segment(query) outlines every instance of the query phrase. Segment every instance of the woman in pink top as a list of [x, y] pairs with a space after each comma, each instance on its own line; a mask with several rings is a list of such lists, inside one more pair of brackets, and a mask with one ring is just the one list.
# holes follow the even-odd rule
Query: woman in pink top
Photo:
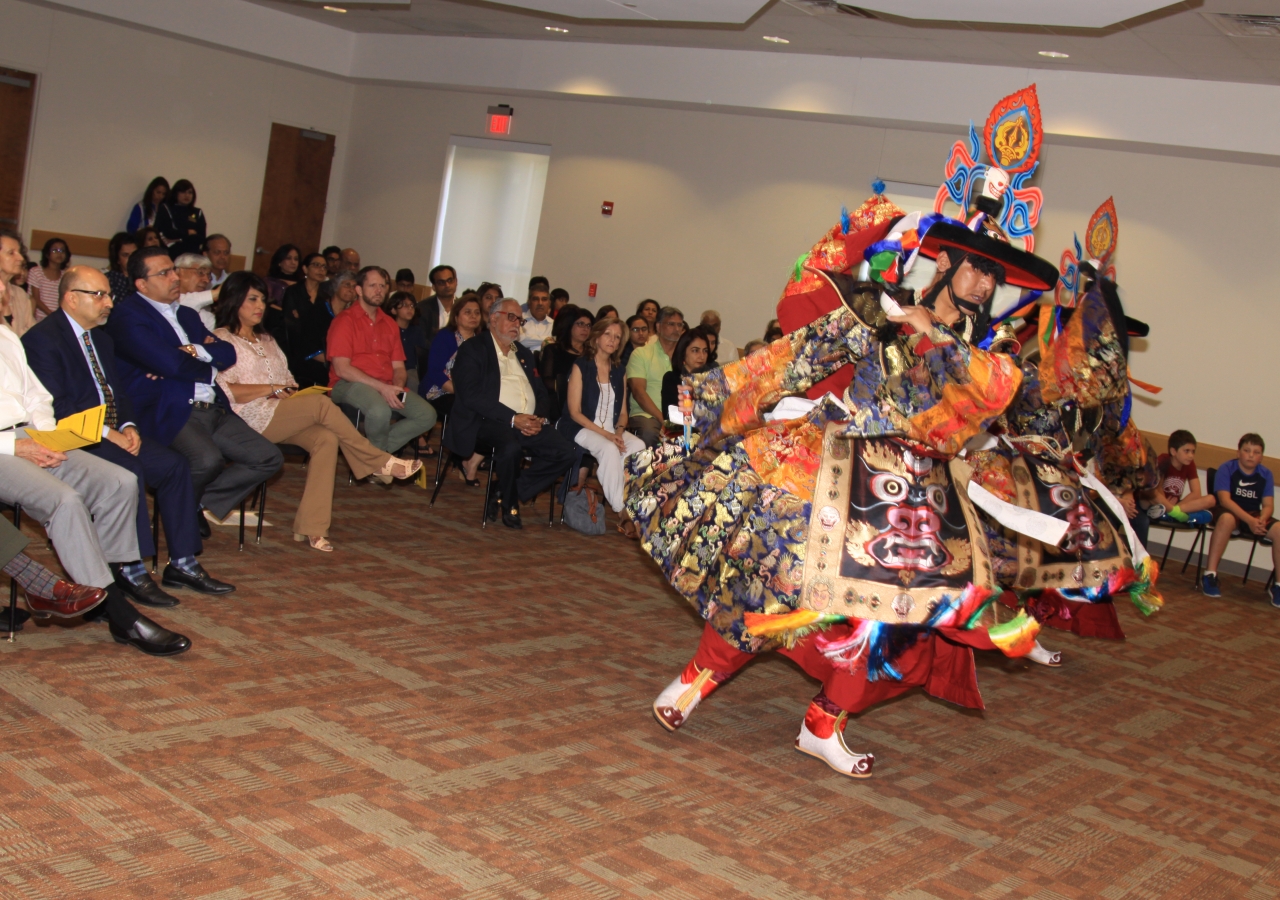
[[39, 265], [31, 268], [28, 274], [28, 287], [35, 304], [35, 317], [37, 321], [59, 309], [58, 284], [71, 259], [69, 247], [63, 239], [57, 237], [48, 239], [43, 248]]
[[312, 548], [325, 552], [334, 550], [327, 538], [331, 522], [334, 478], [339, 447], [357, 479], [373, 476], [384, 483], [415, 476], [423, 463], [399, 459], [374, 447], [324, 393], [293, 397], [298, 385], [289, 370], [283, 351], [261, 324], [266, 310], [267, 285], [260, 277], [250, 272], [235, 272], [223, 284], [215, 308], [216, 336], [232, 344], [237, 350], [237, 364], [219, 373], [216, 379], [230, 397], [233, 411], [271, 442], [300, 445], [310, 453], [306, 483], [293, 526], [295, 541], [307, 540]]

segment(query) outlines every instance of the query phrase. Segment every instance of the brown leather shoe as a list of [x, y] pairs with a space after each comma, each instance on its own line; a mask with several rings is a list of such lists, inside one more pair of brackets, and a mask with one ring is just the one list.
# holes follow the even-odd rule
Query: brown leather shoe
[[106, 590], [60, 580], [54, 585], [53, 596], [49, 598], [37, 596], [30, 591], [26, 592], [27, 606], [35, 618], [48, 618], [52, 616], [63, 618], [70, 618], [82, 615], [102, 603], [106, 596]]

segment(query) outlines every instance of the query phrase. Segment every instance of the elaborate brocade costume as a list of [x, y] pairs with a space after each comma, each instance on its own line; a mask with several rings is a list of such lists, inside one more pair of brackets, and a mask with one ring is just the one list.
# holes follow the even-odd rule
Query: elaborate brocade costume
[[[664, 443], [631, 458], [626, 503], [646, 551], [707, 623], [695, 658], [654, 702], [655, 715], [671, 731], [681, 726], [699, 702], [757, 653], [778, 649], [824, 684], [805, 716], [796, 747], [857, 778], [871, 774], [872, 756], [850, 752], [842, 737], [846, 716], [914, 687], [960, 705], [981, 708], [972, 649], [998, 649], [1016, 657], [1032, 650], [1040, 619], [1061, 612], [1035, 606], [1043, 587], [1108, 596], [1134, 578], [1115, 531], [1083, 499], [1061, 414], [1048, 412], [1041, 373], [1008, 353], [977, 346], [993, 315], [990, 293], [981, 310], [965, 311], [953, 329], [934, 319], [927, 331], [892, 325], [887, 313], [901, 313], [893, 298], [912, 299], [900, 283], [918, 257], [948, 255], [950, 270], [939, 267], [924, 302], [931, 304], [966, 262], [1007, 281], [1019, 307], [1058, 280], [1054, 266], [1008, 244], [994, 205], [968, 223], [903, 213], [878, 195], [830, 231], [797, 265], [778, 312], [790, 307], [792, 333], [740, 361], [684, 380], [693, 402], [694, 446]], [[1044, 519], [1065, 519], [1051, 544], [1021, 539], [987, 512], [1001, 501]], [[1038, 147], [1039, 116], [1032, 88], [1005, 99], [993, 112], [1028, 129]], [[799, 418], [769, 422], [765, 416], [781, 399], [835, 385], [842, 400], [827, 394]], [[1040, 193], [1015, 176], [1025, 217], [1008, 223], [1028, 236], [1038, 214]], [[1013, 587], [1032, 555], [1036, 591], [997, 603], [1002, 586]], [[984, 174], [997, 202], [1010, 177], [993, 164]], [[988, 151], [994, 159], [1010, 145], [993, 143], [1002, 132], [988, 123]], [[1106, 323], [1077, 315], [1076, 338], [1090, 322], [1103, 337]], [[982, 436], [996, 448], [967, 454], [966, 444]], [[1024, 147], [1021, 174], [1035, 170], [1035, 155]], [[1061, 393], [1064, 380], [1055, 376], [1047, 390]], [[972, 172], [964, 176], [964, 197], [976, 181]], [[1105, 373], [1083, 381], [1096, 388]], [[1035, 201], [1028, 222], [1025, 195]], [[974, 505], [972, 482], [985, 506]], [[1069, 530], [1075, 540], [1055, 546]]]

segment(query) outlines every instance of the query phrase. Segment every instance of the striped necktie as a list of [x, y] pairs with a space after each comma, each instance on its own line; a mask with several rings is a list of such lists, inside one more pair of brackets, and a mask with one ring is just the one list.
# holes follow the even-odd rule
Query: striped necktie
[[104, 421], [107, 427], [116, 428], [118, 421], [118, 415], [114, 395], [111, 387], [107, 381], [99, 364], [89, 332], [82, 332], [82, 339], [85, 346], [94, 376], [103, 395], [106, 408]]

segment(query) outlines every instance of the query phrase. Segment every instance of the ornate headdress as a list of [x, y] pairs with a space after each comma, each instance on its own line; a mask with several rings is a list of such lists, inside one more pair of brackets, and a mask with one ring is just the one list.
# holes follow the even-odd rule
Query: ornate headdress
[[1109, 196], [1092, 215], [1087, 228], [1084, 248], [1077, 235], [1073, 235], [1073, 247], [1064, 250], [1060, 261], [1058, 282], [1055, 291], [1055, 301], [1058, 306], [1075, 307], [1079, 301], [1082, 289], [1086, 287], [1086, 279], [1081, 278], [1080, 263], [1089, 262], [1098, 277], [1106, 278], [1114, 282], [1116, 278], [1114, 256], [1118, 240], [1118, 219], [1113, 199]]

